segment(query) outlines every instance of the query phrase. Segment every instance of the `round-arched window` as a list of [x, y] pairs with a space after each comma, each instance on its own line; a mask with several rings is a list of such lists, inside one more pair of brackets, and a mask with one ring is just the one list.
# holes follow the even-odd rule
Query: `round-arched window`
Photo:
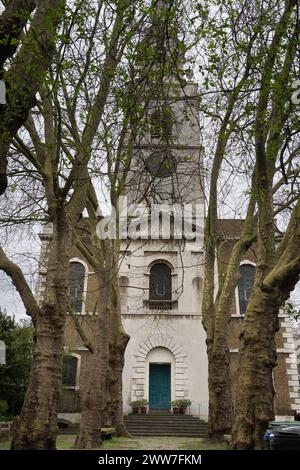
[[172, 299], [172, 283], [171, 268], [164, 263], [157, 263], [151, 267], [150, 273], [149, 290], [149, 301], [169, 301], [169, 303]]

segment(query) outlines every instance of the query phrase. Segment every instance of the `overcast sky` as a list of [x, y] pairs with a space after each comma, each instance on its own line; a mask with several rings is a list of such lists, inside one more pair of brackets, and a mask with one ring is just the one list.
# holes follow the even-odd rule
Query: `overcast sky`
[[[40, 248], [40, 242], [38, 234], [41, 230], [41, 226], [37, 226], [32, 230], [27, 227], [22, 229], [17, 227], [12, 230], [0, 232], [1, 241], [5, 251], [10, 258], [20, 266], [25, 276], [28, 283], [33, 291], [35, 291], [35, 286]], [[6, 310], [9, 314], [14, 315], [18, 319], [27, 318], [23, 304], [16, 290], [9, 277], [0, 270], [0, 307]]]

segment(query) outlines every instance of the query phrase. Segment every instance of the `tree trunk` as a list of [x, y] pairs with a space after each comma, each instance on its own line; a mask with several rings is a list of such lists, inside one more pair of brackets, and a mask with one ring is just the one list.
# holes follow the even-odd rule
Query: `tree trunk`
[[87, 251], [84, 245], [78, 240], [78, 247], [90, 262], [97, 274], [100, 310], [98, 314], [96, 325], [96, 333], [91, 361], [92, 366], [88, 373], [89, 379], [82, 402], [82, 409], [80, 431], [76, 441], [76, 448], [92, 448], [99, 447], [101, 440], [100, 427], [105, 426], [114, 427], [118, 436], [128, 436], [123, 419], [122, 376], [124, 361], [124, 354], [129, 338], [122, 327], [118, 276], [119, 246], [119, 241], [106, 240], [102, 241], [97, 237], [96, 226], [98, 219], [94, 217], [94, 209], [98, 206], [95, 202], [94, 206], [88, 205], [90, 220], [91, 243]]
[[[57, 29], [64, 15], [65, 9], [65, 0], [42, 0], [37, 2], [37, 7], [28, 31], [22, 40], [22, 45], [8, 70], [4, 73], [3, 77], [7, 85], [7, 104], [0, 107], [0, 195], [5, 192], [7, 185], [7, 170], [8, 152], [13, 139], [26, 120], [30, 110], [36, 103], [36, 94], [40, 90], [55, 52], [55, 44]], [[18, 45], [18, 37], [22, 35], [22, 26], [27, 19], [32, 9], [31, 1], [17, 3], [27, 3], [27, 7], [21, 8], [25, 11], [21, 17], [19, 26], [11, 35], [11, 54]], [[0, 37], [2, 53], [3, 47], [8, 39], [6, 34], [6, 38]], [[7, 51], [2, 59], [6, 60]], [[13, 4], [18, 2], [8, 2]], [[11, 29], [14, 30], [14, 24]]]
[[[253, 218], [255, 206], [255, 199], [251, 197], [239, 241], [235, 245], [233, 249], [225, 271], [220, 273], [218, 292], [215, 301], [215, 312], [213, 338], [212, 347], [208, 349], [209, 377], [209, 420], [208, 433], [211, 440], [222, 440], [224, 434], [230, 434], [231, 432], [233, 410], [232, 395], [230, 376], [230, 353], [228, 343], [228, 327], [230, 320], [230, 312], [235, 290], [239, 277], [239, 266], [243, 255], [252, 244], [254, 237], [254, 230], [255, 224]], [[217, 248], [220, 252], [221, 247]]]
[[62, 366], [64, 339], [64, 316], [57, 312], [43, 309], [36, 323], [36, 341], [29, 383], [21, 413], [11, 445], [11, 449], [15, 450], [22, 449], [55, 449], [57, 430], [57, 411], [60, 397]]
[[249, 305], [244, 319], [240, 340], [238, 375], [237, 386], [238, 391], [236, 400], [235, 419], [233, 434], [233, 445], [235, 449], [263, 449], [263, 436], [269, 422], [274, 419], [273, 402], [274, 393], [272, 371], [276, 364], [275, 334], [279, 327], [278, 316], [279, 307], [278, 298], [274, 292], [263, 292], [259, 287], [255, 292]]
[[130, 338], [124, 333], [119, 332], [116, 340], [114, 344], [111, 344], [110, 351], [110, 372], [109, 377], [110, 407], [110, 414], [109, 418], [117, 436], [129, 436], [124, 422], [123, 411], [122, 377], [124, 364], [124, 355], [127, 344]]
[[231, 390], [229, 376], [230, 353], [228, 348], [224, 349], [222, 347], [218, 347], [218, 351], [215, 353], [211, 353], [208, 362], [209, 363], [208, 372], [209, 402], [209, 410], [208, 433], [209, 438], [214, 441], [223, 440], [224, 434], [230, 434], [232, 422], [232, 407]]
[[59, 208], [54, 211], [53, 233], [50, 248], [45, 295], [40, 312], [35, 322], [35, 346], [29, 384], [18, 423], [13, 437], [11, 449], [55, 449], [55, 444], [57, 432], [57, 415], [61, 386], [62, 365], [63, 355], [65, 315], [67, 310], [69, 262], [72, 242], [72, 232], [64, 210]]
[[81, 414], [80, 431], [76, 439], [75, 447], [78, 449], [91, 449], [100, 447], [102, 443], [101, 434], [101, 427], [103, 426], [102, 411], [106, 402], [106, 387], [109, 364], [109, 329], [110, 307], [110, 287], [107, 281], [107, 276], [102, 264], [97, 266], [96, 270], [100, 288], [99, 297], [100, 308], [98, 314], [95, 329], [96, 327], [94, 342], [94, 351], [89, 362], [90, 366], [88, 372], [88, 383], [83, 393], [81, 405], [82, 410]]
[[110, 390], [111, 402], [111, 421], [117, 436], [129, 436], [124, 422], [123, 411], [122, 375], [123, 373], [125, 351], [129, 340], [129, 336], [126, 333], [123, 328], [121, 317], [121, 308], [119, 284], [118, 274], [119, 242], [111, 241], [110, 250], [111, 248], [111, 253], [110, 257], [112, 278], [111, 301], [110, 341], [110, 373], [109, 377], [111, 378]]
[[[216, 311], [216, 307], [213, 290], [210, 286], [214, 284], [214, 265], [215, 261], [214, 248], [208, 247], [206, 255], [206, 261], [203, 298], [202, 306], [203, 322], [207, 337], [206, 342], [207, 346], [208, 366], [209, 415], [208, 426], [208, 435], [211, 440], [221, 440], [224, 434], [228, 434], [231, 429], [232, 410], [231, 397], [231, 392], [229, 376], [229, 351], [227, 343], [227, 325], [228, 311]], [[219, 327], [224, 324], [224, 328]]]

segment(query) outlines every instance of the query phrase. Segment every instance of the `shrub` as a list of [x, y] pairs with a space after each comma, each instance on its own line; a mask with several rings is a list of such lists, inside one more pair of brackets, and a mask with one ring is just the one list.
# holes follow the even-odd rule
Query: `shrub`
[[8, 403], [6, 401], [2, 400], [0, 400], [0, 416], [5, 415], [7, 413], [8, 407]]
[[134, 401], [133, 400], [130, 404], [131, 407], [134, 408], [139, 408], [140, 406], [140, 401], [138, 400]]
[[187, 399], [180, 399], [182, 400], [178, 400], [179, 404], [178, 406], [181, 408], [188, 408], [191, 404], [191, 400]]
[[171, 406], [175, 408], [180, 408], [181, 404], [180, 406], [181, 400], [175, 400], [171, 402]]
[[148, 401], [146, 399], [142, 399], [141, 401], [140, 399], [139, 406], [142, 407], [147, 407], [148, 405]]

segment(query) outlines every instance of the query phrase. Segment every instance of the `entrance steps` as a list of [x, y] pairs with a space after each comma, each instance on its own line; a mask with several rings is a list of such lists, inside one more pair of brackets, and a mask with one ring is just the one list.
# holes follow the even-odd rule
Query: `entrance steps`
[[207, 423], [197, 418], [190, 415], [174, 415], [169, 412], [151, 411], [147, 414], [134, 414], [125, 416], [124, 418], [127, 430], [133, 437], [148, 436], [166, 436], [189, 437], [207, 437]]

